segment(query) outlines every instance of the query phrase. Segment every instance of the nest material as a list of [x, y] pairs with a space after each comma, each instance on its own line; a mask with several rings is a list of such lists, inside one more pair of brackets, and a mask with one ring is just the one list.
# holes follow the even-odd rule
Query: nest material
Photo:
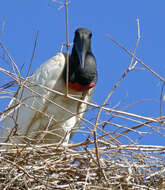
[[[125, 78], [129, 72], [134, 70], [137, 62], [144, 66], [154, 75], [160, 80], [164, 82], [162, 78], [140, 60], [134, 56], [140, 39], [140, 29], [138, 20], [138, 38], [135, 50], [132, 54], [112, 38], [107, 36], [116, 44], [130, 55], [136, 60], [134, 65], [132, 59], [129, 66], [124, 72], [119, 81], [115, 84], [102, 105], [92, 104], [88, 103], [93, 109], [97, 108], [96, 116], [91, 114], [96, 122], [89, 126], [87, 121], [84, 126], [87, 130], [81, 132], [89, 135], [83, 143], [77, 144], [73, 144], [63, 147], [56, 144], [52, 145], [17, 145], [6, 143], [1, 143], [0, 152], [0, 190], [52, 190], [56, 189], [69, 190], [73, 189], [88, 190], [165, 190], [165, 146], [161, 146], [137, 145], [137, 139], [146, 134], [158, 134], [165, 138], [165, 134], [164, 121], [165, 117], [163, 114], [160, 118], [152, 117], [160, 114], [154, 113], [147, 117], [140, 115], [134, 114], [136, 111], [132, 113], [106, 107], [109, 103], [109, 99], [119, 85]], [[14, 90], [5, 90], [17, 83], [19, 87], [25, 86], [26, 79], [20, 76], [18, 68], [2, 43], [0, 43], [1, 49], [1, 58], [2, 64], [0, 65], [1, 79], [7, 78], [7, 81], [14, 80], [14, 82], [10, 82], [2, 86], [0, 93], [2, 103], [7, 98], [11, 98]], [[138, 102], [136, 102], [123, 108], [125, 110]], [[7, 111], [1, 108], [1, 115]], [[35, 52], [36, 42], [35, 44], [32, 60]], [[134, 132], [133, 136], [129, 135], [130, 132]], [[163, 92], [161, 98], [161, 103], [163, 96]], [[143, 132], [141, 129], [145, 128]], [[10, 148], [3, 148], [10, 146]], [[143, 110], [144, 106], [140, 109]], [[162, 107], [160, 102], [160, 108]], [[1, 119], [1, 121], [6, 118]], [[90, 119], [90, 124], [92, 119]]]
[[63, 189], [97, 189], [104, 190], [108, 189], [117, 190], [119, 189], [124, 190], [134, 189], [138, 190], [141, 189], [156, 190], [165, 189], [165, 178], [164, 159], [159, 152], [164, 152], [165, 147], [157, 146], [122, 146], [107, 146], [103, 145], [103, 142], [98, 142], [98, 151], [96, 155], [96, 147], [87, 148], [89, 144], [91, 146], [92, 142], [86, 142], [86, 145], [74, 144], [76, 145], [68, 145], [68, 147], [59, 147], [55, 145], [29, 146], [31, 147], [19, 146], [9, 150], [1, 149], [0, 170], [0, 189], [12, 190], [17, 189], [40, 189], [44, 190]]

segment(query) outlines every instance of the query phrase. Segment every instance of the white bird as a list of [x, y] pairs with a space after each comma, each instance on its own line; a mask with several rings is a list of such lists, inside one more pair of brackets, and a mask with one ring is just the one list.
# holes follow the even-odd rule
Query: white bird
[[[54, 90], [59, 92], [66, 93], [66, 54], [58, 53], [57, 55], [51, 58], [46, 62], [40, 66], [34, 74], [28, 78], [22, 87], [20, 87], [15, 95], [12, 99], [7, 108], [9, 111], [1, 117], [5, 118], [0, 129], [1, 142], [22, 143], [26, 143], [26, 142], [34, 144], [45, 143], [59, 143], [68, 144], [73, 129], [77, 128], [87, 109], [87, 104], [72, 100], [65, 96], [61, 96], [50, 90]], [[90, 30], [84, 28], [80, 28], [75, 31], [74, 43], [71, 54], [69, 58], [68, 88], [68, 93], [86, 102], [90, 102], [94, 91], [94, 86], [96, 85], [97, 79], [96, 61], [91, 49], [91, 38], [92, 34]]]

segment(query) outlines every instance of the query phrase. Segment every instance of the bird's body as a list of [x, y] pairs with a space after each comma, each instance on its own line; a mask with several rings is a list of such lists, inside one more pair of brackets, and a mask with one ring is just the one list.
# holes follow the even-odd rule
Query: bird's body
[[[28, 78], [22, 87], [20, 87], [8, 106], [9, 110], [0, 130], [0, 136], [3, 137], [3, 142], [23, 143], [27, 142], [35, 144], [42, 143], [53, 143], [62, 142], [63, 144], [67, 144], [70, 138], [71, 131], [75, 128], [77, 128], [87, 109], [87, 104], [72, 100], [65, 96], [62, 96], [50, 90], [54, 90], [66, 94], [66, 55], [62, 53], [59, 53], [40, 66], [40, 67], [33, 75]], [[75, 43], [69, 61], [69, 83], [68, 92], [77, 98], [90, 103], [93, 93], [97, 78], [96, 66], [94, 57], [89, 62], [89, 56], [86, 60], [84, 68], [80, 68], [75, 64], [78, 64], [79, 58], [74, 56], [75, 52], [74, 53]], [[86, 29], [78, 29], [82, 34], [82, 30], [86, 32]], [[89, 65], [93, 63], [93, 70]], [[93, 73], [94, 77], [89, 76]], [[85, 65], [88, 63], [88, 66]], [[77, 76], [80, 75], [80, 78]]]

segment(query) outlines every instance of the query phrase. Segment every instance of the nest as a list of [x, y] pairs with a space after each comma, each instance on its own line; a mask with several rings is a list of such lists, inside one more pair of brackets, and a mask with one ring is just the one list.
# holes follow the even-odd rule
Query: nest
[[[111, 189], [115, 190], [120, 189], [124, 190], [131, 189], [137, 190], [144, 189], [152, 190], [165, 188], [165, 180], [164, 176], [165, 172], [164, 165], [164, 159], [160, 153], [164, 152], [165, 148], [160, 146], [140, 146], [128, 145], [114, 146], [102, 141], [98, 141], [97, 154], [96, 151], [96, 147], [88, 148], [95, 142], [87, 141], [82, 144], [72, 144], [65, 147], [61, 147], [56, 144], [52, 145], [30, 146], [20, 145], [7, 151], [6, 149], [1, 150], [0, 169], [0, 189], [44, 189], [48, 190], [57, 189], [100, 189], [102, 190]], [[7, 146], [12, 145], [6, 143]]]

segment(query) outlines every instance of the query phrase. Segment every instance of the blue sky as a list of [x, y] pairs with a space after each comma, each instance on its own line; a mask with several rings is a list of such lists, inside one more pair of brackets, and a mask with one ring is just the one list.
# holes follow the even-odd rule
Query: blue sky
[[[93, 102], [98, 104], [102, 104], [107, 95], [114, 85], [119, 79], [129, 64], [131, 59], [127, 54], [106, 37], [108, 33], [132, 52], [135, 46], [137, 38], [137, 26], [136, 22], [137, 16], [140, 20], [141, 38], [137, 51], [136, 56], [160, 75], [165, 78], [165, 63], [164, 59], [165, 49], [165, 25], [164, 23], [165, 13], [164, 9], [165, 5], [165, 1], [161, 0], [157, 1], [131, 0], [118, 0], [114, 1], [110, 0], [103, 1], [85, 0], [72, 0], [69, 9], [69, 36], [70, 42], [72, 42], [75, 30], [79, 27], [86, 27], [93, 31], [92, 46], [93, 52], [97, 60], [98, 70], [98, 81]], [[39, 37], [35, 56], [31, 70], [32, 74], [43, 62], [57, 53], [60, 49], [61, 44], [65, 41], [65, 18], [64, 9], [56, 10], [60, 6], [48, 0], [34, 0], [23, 1], [13, 0], [15, 1], [6, 0], [0, 2], [0, 27], [5, 22], [3, 33], [0, 38], [20, 69], [23, 64], [22, 75], [26, 75], [28, 64], [30, 63], [36, 32], [39, 31]], [[141, 100], [146, 100], [143, 102], [132, 106], [125, 111], [149, 117], [159, 117], [161, 81], [139, 64], [137, 64], [137, 69], [129, 73], [112, 96], [109, 102], [109, 107], [117, 106], [117, 109], [121, 110], [126, 106]], [[145, 144], [150, 144], [165, 145], [163, 137], [150, 130], [150, 134], [144, 136], [138, 143]], [[117, 122], [128, 127], [132, 127], [136, 125], [120, 118]], [[6, 78], [0, 73], [1, 83], [7, 82]], [[103, 113], [102, 119], [108, 119], [110, 115]], [[1, 100], [1, 111], [7, 103]], [[130, 133], [129, 137], [136, 138], [136, 134]], [[113, 130], [113, 126], [108, 126], [106, 130]], [[149, 130], [145, 127], [138, 130], [145, 131]], [[78, 141], [76, 135], [73, 140]], [[164, 115], [165, 108], [161, 111]], [[91, 112], [87, 117], [92, 117]], [[0, 66], [4, 66], [1, 61]]]

